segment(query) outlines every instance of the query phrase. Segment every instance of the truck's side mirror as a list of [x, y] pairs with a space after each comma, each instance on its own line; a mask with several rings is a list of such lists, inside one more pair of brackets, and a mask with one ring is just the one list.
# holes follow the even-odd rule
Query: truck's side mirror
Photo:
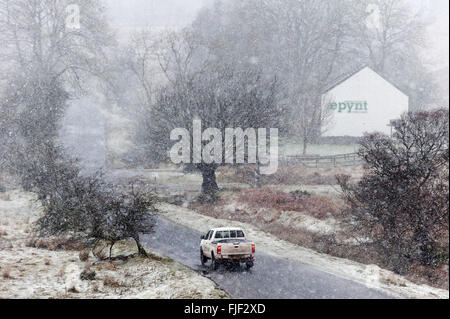
[[204, 240], [205, 238], [204, 234], [203, 236], [202, 234], [201, 239]]

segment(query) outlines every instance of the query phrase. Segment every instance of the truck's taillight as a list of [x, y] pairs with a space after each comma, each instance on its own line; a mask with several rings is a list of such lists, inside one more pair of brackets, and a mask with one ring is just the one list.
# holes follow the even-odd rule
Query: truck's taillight
[[255, 251], [255, 244], [252, 244], [252, 252], [254, 255]]
[[219, 244], [217, 247], [217, 254], [220, 255], [222, 250], [222, 248]]

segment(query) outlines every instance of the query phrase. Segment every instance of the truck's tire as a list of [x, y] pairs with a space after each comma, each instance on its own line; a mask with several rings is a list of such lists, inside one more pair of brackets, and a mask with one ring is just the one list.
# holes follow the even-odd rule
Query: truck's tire
[[202, 266], [204, 266], [208, 259], [203, 253], [202, 249], [200, 249], [200, 258]]
[[249, 262], [246, 262], [246, 268], [247, 270], [251, 269], [254, 265], [255, 264], [251, 261], [247, 261]]
[[211, 258], [211, 264], [210, 266], [211, 270], [217, 270], [218, 268], [218, 264], [214, 256], [214, 253], [212, 253]]

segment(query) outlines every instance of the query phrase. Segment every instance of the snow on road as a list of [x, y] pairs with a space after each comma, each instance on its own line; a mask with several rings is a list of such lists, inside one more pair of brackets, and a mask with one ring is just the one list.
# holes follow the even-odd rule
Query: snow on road
[[164, 203], [159, 205], [158, 209], [162, 212], [162, 216], [174, 222], [202, 233], [206, 233], [210, 228], [217, 227], [232, 226], [241, 227], [246, 230], [249, 239], [256, 242], [258, 250], [270, 255], [309, 265], [328, 273], [363, 284], [370, 288], [378, 289], [395, 297], [402, 298], [418, 298], [422, 299], [429, 298], [449, 298], [449, 291], [432, 287], [425, 285], [417, 285], [390, 271], [381, 268], [375, 265], [366, 265], [346, 259], [338, 258], [316, 252], [312, 250], [281, 240], [270, 234], [263, 232], [251, 225], [231, 220], [217, 219], [199, 214], [189, 209]]
[[392, 298], [391, 296], [378, 290], [369, 288], [356, 282], [335, 276], [319, 270], [311, 266], [266, 254], [257, 249], [255, 268], [248, 270], [241, 266], [232, 268], [222, 267], [214, 271], [210, 269], [210, 262], [203, 266], [200, 261], [199, 252], [200, 233], [190, 228], [183, 226], [162, 217], [158, 217], [154, 234], [143, 236], [142, 240], [149, 245], [152, 249], [164, 254], [185, 265], [204, 274], [216, 282], [221, 288], [226, 290], [232, 298], [241, 299], [357, 299], [381, 299]]

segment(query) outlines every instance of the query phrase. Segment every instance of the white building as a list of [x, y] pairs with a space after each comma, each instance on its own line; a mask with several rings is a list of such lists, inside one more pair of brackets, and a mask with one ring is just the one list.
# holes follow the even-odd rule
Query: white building
[[389, 135], [391, 132], [390, 122], [399, 118], [405, 112], [409, 111], [409, 97], [369, 67], [366, 67], [348, 76], [327, 90], [322, 97], [322, 107], [327, 108], [332, 112], [331, 117], [324, 136], [347, 136], [356, 137], [363, 136], [365, 132], [381, 132]]

